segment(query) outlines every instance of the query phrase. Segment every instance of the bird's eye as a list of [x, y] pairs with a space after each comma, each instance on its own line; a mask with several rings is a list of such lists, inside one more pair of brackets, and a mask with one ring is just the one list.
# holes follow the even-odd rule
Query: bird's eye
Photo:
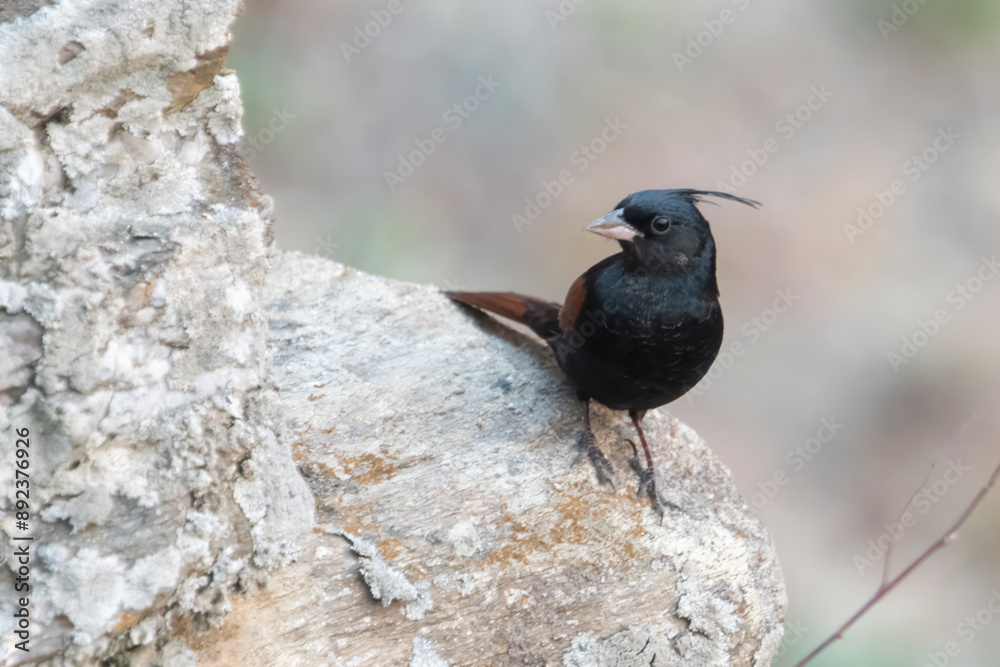
[[671, 219], [664, 217], [658, 217], [653, 220], [651, 225], [652, 229], [655, 233], [663, 233], [667, 231], [671, 225]]

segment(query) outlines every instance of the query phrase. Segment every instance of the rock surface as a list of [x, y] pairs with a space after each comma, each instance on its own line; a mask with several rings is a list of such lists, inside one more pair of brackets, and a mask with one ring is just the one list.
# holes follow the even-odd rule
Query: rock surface
[[768, 665], [779, 644], [786, 599], [783, 582], [770, 539], [746, 502], [735, 492], [729, 473], [691, 429], [656, 410], [645, 419], [669, 507], [662, 525], [646, 500], [635, 497], [636, 477], [628, 466], [630, 425], [623, 414], [595, 408], [595, 432], [618, 473], [617, 492], [598, 484], [589, 462], [578, 460], [579, 406], [547, 349], [483, 315], [457, 307], [435, 289], [372, 277], [321, 258], [282, 252], [267, 285], [270, 334], [286, 429], [294, 435], [294, 455], [316, 498], [317, 528], [302, 543], [303, 559], [273, 576], [266, 592], [236, 601], [225, 625], [200, 639], [199, 665], [565, 665], [569, 666]]
[[[247, 589], [270, 568], [287, 563], [297, 554], [296, 536], [313, 525], [311, 495], [297, 474], [276, 419], [260, 296], [269, 261], [270, 200], [258, 192], [238, 153], [242, 110], [236, 76], [222, 65], [238, 0], [144, 2], [113, 0], [4, 3], [0, 14], [0, 522], [0, 662], [78, 664], [112, 658], [119, 663], [142, 649], [161, 662], [186, 653], [163, 639], [187, 624], [210, 628], [228, 611], [231, 591]], [[13, 553], [30, 535], [30, 654], [14, 647]], [[26, 531], [13, 521], [15, 429], [29, 429], [30, 519]]]
[[588, 462], [578, 463], [579, 407], [545, 347], [448, 301], [437, 290], [371, 277], [326, 260], [294, 254], [271, 255], [271, 207], [239, 155], [241, 108], [237, 78], [223, 66], [237, 1], [21, 0], [0, 6], [0, 459], [14, 462], [15, 429], [30, 429], [30, 529], [13, 521], [14, 467], [0, 464], [0, 590], [13, 590], [15, 537], [31, 536], [31, 654], [14, 648], [12, 595], [0, 595], [0, 658], [5, 664], [258, 665], [766, 665], [778, 647], [786, 594], [771, 542], [721, 465], [691, 429], [656, 411], [645, 419], [669, 508], [663, 523], [636, 493], [626, 418], [597, 407], [593, 418], [600, 442], [618, 472], [617, 491], [598, 485]]

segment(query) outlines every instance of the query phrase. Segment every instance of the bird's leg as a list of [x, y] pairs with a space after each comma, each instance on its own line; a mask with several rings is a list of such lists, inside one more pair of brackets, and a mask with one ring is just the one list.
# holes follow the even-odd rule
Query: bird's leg
[[614, 488], [613, 475], [613, 470], [608, 460], [597, 445], [597, 440], [591, 428], [589, 410], [589, 398], [581, 398], [585, 429], [580, 440], [580, 447], [586, 450], [587, 455], [595, 470], [599, 482], [609, 484]]
[[646, 469], [641, 469], [638, 460], [638, 453], [632, 444], [635, 455], [633, 466], [639, 474], [640, 483], [637, 493], [641, 496], [644, 492], [649, 496], [652, 506], [662, 519], [664, 515], [664, 507], [656, 489], [654, 465], [650, 450], [640, 423], [644, 416], [646, 411], [629, 411], [630, 418], [636, 429], [646, 460]]

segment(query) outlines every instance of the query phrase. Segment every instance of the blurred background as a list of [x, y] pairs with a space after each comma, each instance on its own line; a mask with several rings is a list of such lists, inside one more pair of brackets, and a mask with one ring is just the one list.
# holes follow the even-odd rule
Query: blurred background
[[[924, 484], [893, 556], [896, 572], [938, 537], [972, 499], [1000, 458], [1000, 31], [1000, 3], [984, 0], [797, 0], [731, 0], [617, 3], [597, 0], [393, 0], [346, 2], [247, 0], [228, 62], [243, 85], [247, 159], [276, 202], [278, 246], [324, 255], [375, 274], [451, 288], [517, 290], [560, 301], [574, 277], [618, 247], [580, 229], [634, 190], [670, 187], [725, 189], [763, 202], [759, 211], [738, 205], [704, 206], [719, 247], [719, 279], [727, 325], [725, 351], [710, 376], [693, 392], [665, 409], [694, 427], [726, 464], [774, 536], [787, 580], [789, 597], [785, 649], [775, 665], [790, 665], [827, 636], [877, 589], [882, 571], [882, 549], [908, 499]], [[823, 665], [998, 665], [1000, 610], [1000, 494], [999, 490], [988, 498], [959, 535], [814, 664]]]

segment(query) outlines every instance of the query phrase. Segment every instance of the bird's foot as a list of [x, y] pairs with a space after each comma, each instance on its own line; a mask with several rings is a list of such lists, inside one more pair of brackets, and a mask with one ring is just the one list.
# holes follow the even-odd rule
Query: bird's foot
[[580, 439], [581, 455], [586, 451], [587, 456], [594, 468], [596, 474], [600, 483], [607, 483], [614, 489], [613, 470], [610, 463], [604, 454], [598, 446], [596, 437], [592, 431], [588, 429], [582, 435]]
[[665, 513], [665, 506], [660, 497], [656, 487], [655, 471], [651, 468], [645, 468], [640, 476], [640, 482], [637, 491], [637, 495], [641, 496], [644, 492], [649, 497], [651, 505], [655, 512], [659, 515], [661, 524]]
[[633, 471], [641, 478], [643, 471], [639, 458], [637, 447], [633, 440], [627, 438], [626, 442], [631, 446], [633, 453], [633, 457], [628, 460], [628, 464]]
[[665, 507], [656, 488], [656, 482], [655, 471], [651, 466], [643, 468], [640, 462], [637, 448], [635, 444], [632, 440], [627, 440], [633, 450], [633, 457], [628, 461], [629, 465], [635, 472], [639, 478], [639, 485], [637, 489], [637, 496], [641, 496], [645, 495], [649, 497], [652, 508], [658, 513], [661, 523], [664, 517]]

